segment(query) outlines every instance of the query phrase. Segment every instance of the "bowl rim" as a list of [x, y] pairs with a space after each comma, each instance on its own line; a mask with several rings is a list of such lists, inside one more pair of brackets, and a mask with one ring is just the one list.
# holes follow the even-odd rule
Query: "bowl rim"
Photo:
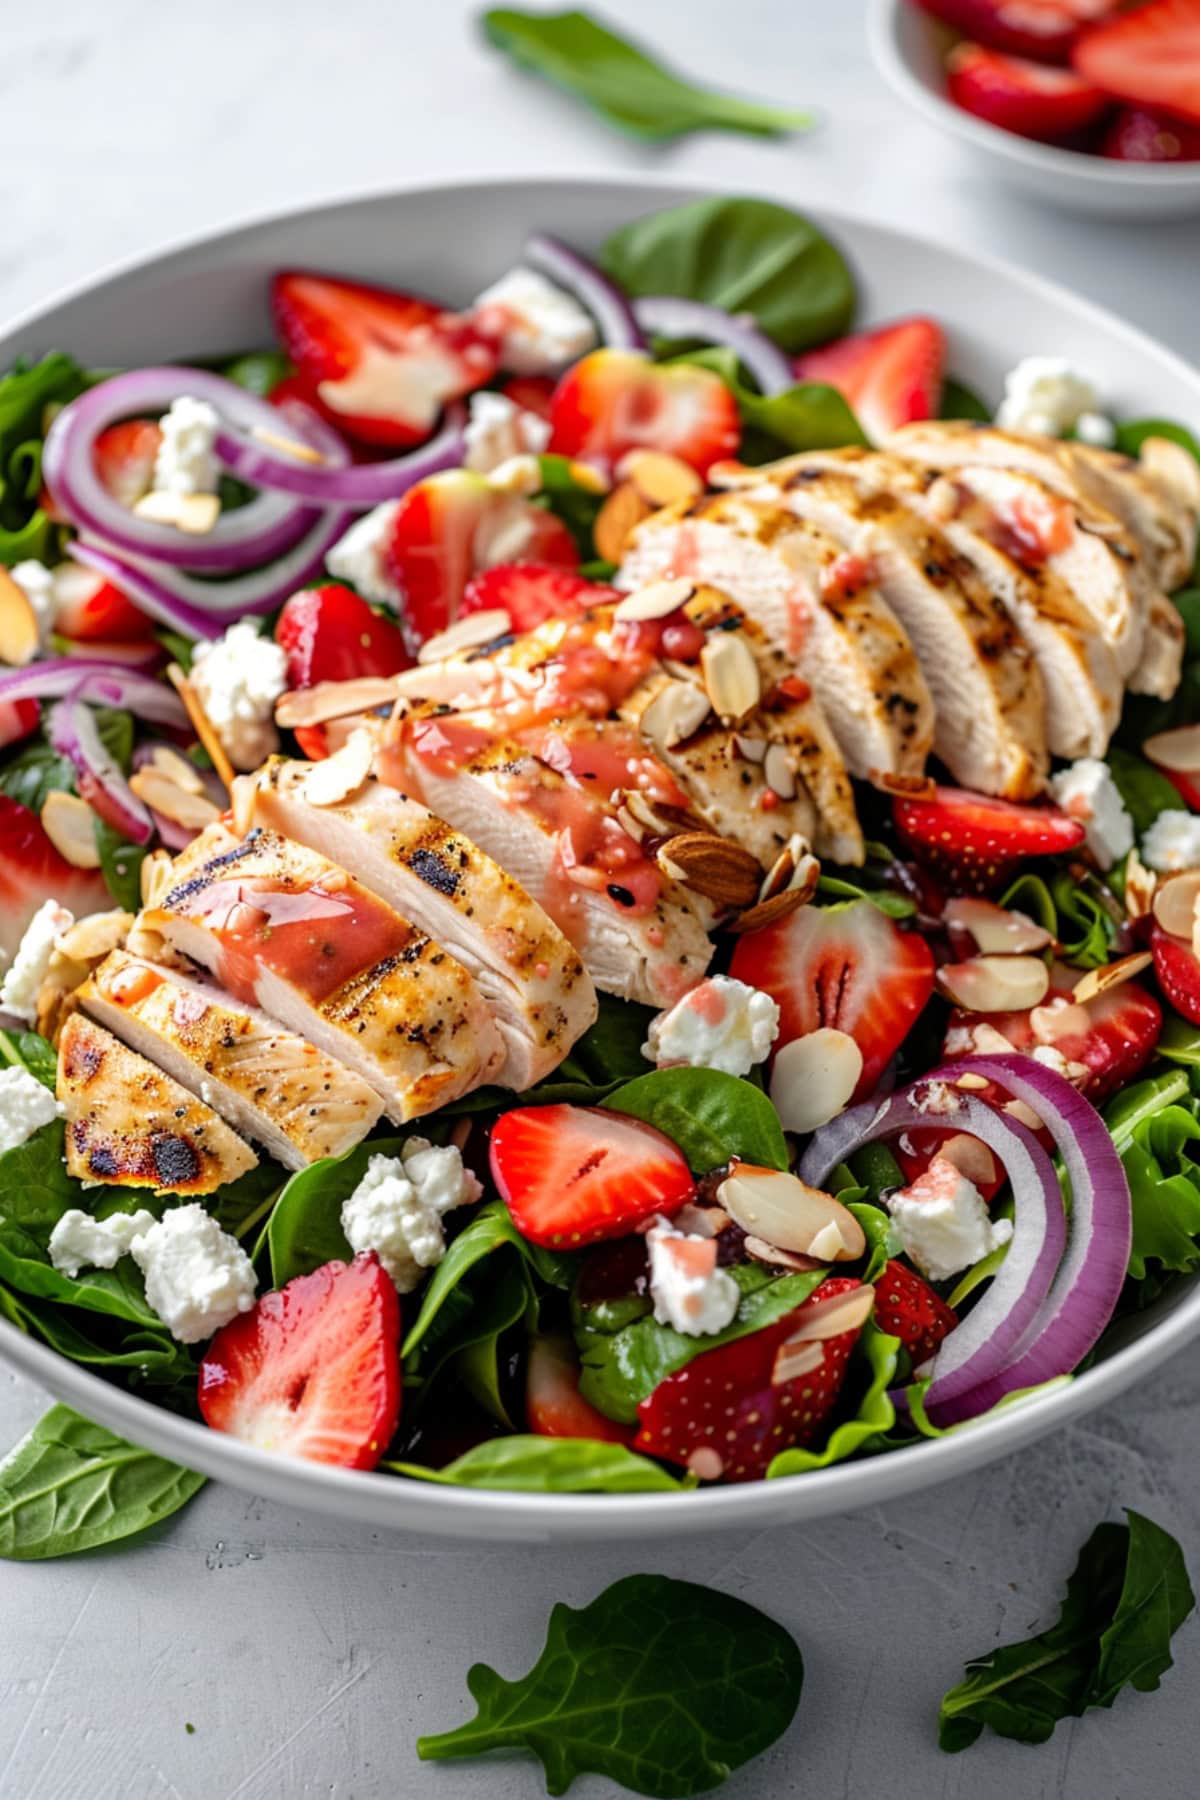
[[[580, 1494], [468, 1487], [334, 1467], [278, 1456], [168, 1411], [136, 1392], [117, 1387], [0, 1318], [0, 1357], [61, 1398], [133, 1441], [234, 1486], [282, 1501], [369, 1519], [390, 1528], [500, 1538], [579, 1538], [722, 1530], [758, 1517], [778, 1521], [798, 1480], [811, 1503], [796, 1509], [799, 1517], [831, 1516], [929, 1487], [1016, 1450], [1112, 1398], [1200, 1334], [1200, 1281], [1163, 1319], [1072, 1381], [957, 1430], [862, 1461], [848, 1461], [787, 1478], [673, 1493]], [[386, 205], [417, 196], [486, 195], [497, 190], [595, 190], [628, 196], [631, 213], [641, 198], [660, 206], [745, 190], [707, 180], [636, 172], [543, 176], [524, 171], [395, 183], [251, 213], [223, 228], [183, 234], [150, 252], [126, 257], [26, 308], [0, 331], [0, 360], [13, 340], [64, 304], [87, 299], [135, 274], [166, 274], [174, 262], [206, 253], [219, 256], [258, 231], [354, 206]], [[809, 209], [834, 236], [861, 230], [964, 263], [1089, 320], [1181, 377], [1200, 411], [1200, 372], [1150, 334], [1057, 282], [991, 254], [949, 245], [865, 214], [819, 203]]]
[[[1052, 172], [1095, 186], [1128, 193], [1200, 190], [1200, 161], [1176, 164], [1128, 163], [1027, 139], [977, 118], [955, 104], [916, 72], [903, 49], [899, 21], [908, 14], [919, 12], [912, 0], [870, 0], [867, 19], [867, 40], [874, 62], [896, 93], [907, 99], [934, 124], [950, 131], [980, 149], [992, 152], [1027, 171]], [[932, 16], [921, 15], [930, 32], [938, 25]]]

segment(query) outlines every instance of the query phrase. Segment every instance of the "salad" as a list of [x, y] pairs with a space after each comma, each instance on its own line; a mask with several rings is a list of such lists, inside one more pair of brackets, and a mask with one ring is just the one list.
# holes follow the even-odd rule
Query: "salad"
[[563, 1491], [659, 1491], [790, 1475], [956, 1430], [1085, 1369], [1113, 1324], [1200, 1263], [1200, 587], [1195, 573], [1200, 447], [1182, 423], [1119, 418], [1081, 370], [1036, 354], [1011, 371], [997, 415], [948, 371], [946, 333], [932, 316], [854, 331], [855, 278], [835, 245], [799, 214], [759, 200], [706, 200], [631, 221], [591, 261], [546, 234], [461, 308], [339, 274], [279, 270], [270, 289], [278, 341], [212, 365], [91, 371], [55, 348], [0, 381], [0, 1317], [150, 1401], [277, 1452], [420, 1480]]

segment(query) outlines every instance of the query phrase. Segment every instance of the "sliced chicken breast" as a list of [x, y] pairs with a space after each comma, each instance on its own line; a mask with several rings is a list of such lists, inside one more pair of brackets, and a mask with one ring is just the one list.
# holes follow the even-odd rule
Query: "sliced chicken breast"
[[383, 1100], [359, 1075], [252, 1008], [241, 1006], [209, 984], [120, 950], [110, 955], [76, 993], [76, 1002], [92, 1017], [203, 1100], [245, 1136], [259, 1143], [287, 1168], [297, 1171], [322, 1158], [342, 1156], [365, 1137], [383, 1113]]
[[152, 960], [181, 955], [206, 968], [235, 999], [256, 1006], [331, 1057], [344, 1062], [381, 1095], [387, 1115], [399, 1123], [428, 1113], [490, 1079], [504, 1062], [505, 1047], [473, 978], [445, 949], [323, 857], [272, 832], [258, 829], [241, 842], [218, 823], [209, 827], [175, 860], [175, 886], [138, 918], [127, 949]]
[[505, 1060], [494, 1079], [520, 1092], [553, 1071], [597, 1015], [596, 991], [577, 950], [527, 892], [475, 843], [410, 797], [368, 773], [358, 786], [331, 803], [320, 796], [315, 765], [275, 758], [237, 784], [235, 802], [240, 820], [269, 827], [354, 870], [363, 884], [442, 944], [470, 972], [490, 1009], [505, 1045]]
[[151, 1188], [158, 1193], [206, 1195], [257, 1166], [257, 1156], [208, 1105], [85, 1015], [77, 1011], [69, 1016], [60, 1035], [57, 1093], [65, 1122], [65, 1161], [68, 1174], [88, 1184]]

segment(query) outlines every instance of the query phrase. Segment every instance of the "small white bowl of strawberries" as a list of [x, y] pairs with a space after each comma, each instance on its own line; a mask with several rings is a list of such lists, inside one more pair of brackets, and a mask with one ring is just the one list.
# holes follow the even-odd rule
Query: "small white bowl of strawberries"
[[1147, 219], [1200, 213], [1200, 0], [872, 0], [870, 35], [874, 58], [894, 89], [995, 171], [1043, 200], [1077, 209]]

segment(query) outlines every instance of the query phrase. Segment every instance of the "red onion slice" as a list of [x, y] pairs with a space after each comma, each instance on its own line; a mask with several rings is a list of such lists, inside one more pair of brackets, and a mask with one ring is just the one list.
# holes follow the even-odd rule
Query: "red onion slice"
[[51, 708], [46, 721], [46, 734], [53, 748], [71, 761], [75, 768], [80, 795], [114, 830], [139, 845], [149, 841], [154, 829], [150, 813], [129, 787], [122, 772], [105, 747], [99, 735], [94, 715], [84, 701], [89, 685], [87, 677], [74, 692]]
[[[443, 427], [427, 443], [404, 456], [377, 463], [340, 466], [316, 465], [297, 460], [230, 426], [223, 426], [215, 440], [216, 454], [235, 476], [254, 486], [330, 503], [365, 509], [403, 496], [410, 488], [431, 475], [463, 465], [466, 453], [464, 409], [458, 405], [449, 409]], [[316, 416], [295, 402], [279, 409], [284, 414]], [[303, 435], [310, 440], [316, 435], [308, 424]]]
[[732, 349], [765, 396], [777, 395], [794, 386], [796, 379], [788, 358], [749, 318], [737, 316], [716, 305], [669, 295], [644, 297], [632, 303], [636, 321], [645, 333], [669, 339], [695, 339]]
[[531, 267], [572, 294], [592, 316], [602, 341], [607, 347], [616, 349], [645, 350], [646, 341], [629, 300], [620, 288], [585, 257], [557, 238], [545, 233], [536, 233], [527, 238], [522, 259]]
[[189, 730], [189, 719], [181, 701], [171, 688], [118, 662], [95, 661], [90, 665], [72, 656], [40, 661], [17, 669], [0, 671], [0, 703], [22, 699], [55, 699], [74, 692], [86, 678], [88, 696], [94, 703], [127, 709], [140, 719]]

